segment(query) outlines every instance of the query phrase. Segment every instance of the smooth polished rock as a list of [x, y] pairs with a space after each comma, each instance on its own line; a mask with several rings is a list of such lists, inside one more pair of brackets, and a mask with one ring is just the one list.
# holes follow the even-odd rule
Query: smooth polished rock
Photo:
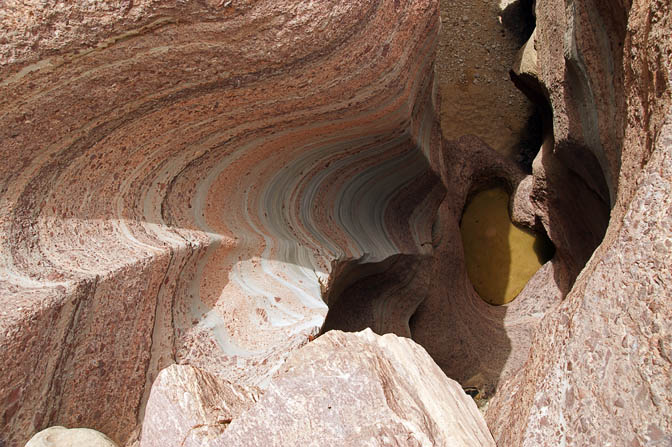
[[74, 428], [70, 429], [60, 426], [54, 426], [41, 431], [33, 436], [26, 445], [25, 447], [118, 447], [115, 443], [102, 433], [88, 428]]

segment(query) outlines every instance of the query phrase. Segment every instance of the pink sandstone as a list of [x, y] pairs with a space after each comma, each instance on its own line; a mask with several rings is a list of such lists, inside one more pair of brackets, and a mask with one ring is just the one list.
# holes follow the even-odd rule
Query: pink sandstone
[[331, 331], [292, 354], [257, 404], [233, 422], [213, 446], [337, 445], [348, 446], [494, 446], [494, 442], [473, 400], [466, 395], [458, 383], [446, 377], [424, 349], [409, 339], [389, 334], [380, 337], [369, 329], [356, 333]]
[[[672, 88], [672, 26], [669, 2], [536, 1], [536, 27], [512, 68], [514, 81], [538, 106], [544, 134], [530, 174], [471, 134], [444, 141], [439, 123], [442, 105], [433, 66], [440, 31], [470, 42], [445, 19], [441, 29], [438, 0], [399, 0], [307, 2], [292, 0], [58, 2], [7, 0], [0, 11], [0, 326], [0, 446], [23, 446], [33, 435], [50, 426], [87, 427], [100, 431], [120, 445], [171, 443], [179, 438], [240, 446], [262, 438], [281, 442], [273, 427], [293, 427], [296, 440], [326, 438], [361, 442], [356, 427], [365, 427], [373, 445], [411, 433], [420, 444], [450, 439], [438, 422], [422, 426], [419, 421], [462, 421], [473, 429], [467, 443], [498, 446], [614, 445], [665, 446], [672, 444]], [[466, 204], [476, 191], [497, 184], [511, 193], [512, 220], [549, 236], [557, 251], [511, 304], [491, 307], [477, 295], [467, 276], [458, 225]], [[370, 366], [359, 375], [362, 387], [318, 372], [346, 371], [358, 364]], [[488, 430], [454, 380], [478, 391]], [[311, 340], [328, 329], [359, 331], [367, 327], [412, 339], [331, 331]], [[349, 424], [334, 425], [322, 403], [338, 397], [338, 417]], [[429, 409], [425, 393], [434, 387], [444, 395]], [[194, 432], [195, 425], [230, 420], [221, 427]], [[315, 426], [295, 427], [306, 415], [309, 409]], [[342, 348], [349, 344], [362, 348], [366, 356]], [[264, 417], [286, 422], [275, 426], [263, 425]], [[401, 418], [390, 401], [409, 409]], [[347, 401], [361, 406], [359, 412], [348, 411]]]

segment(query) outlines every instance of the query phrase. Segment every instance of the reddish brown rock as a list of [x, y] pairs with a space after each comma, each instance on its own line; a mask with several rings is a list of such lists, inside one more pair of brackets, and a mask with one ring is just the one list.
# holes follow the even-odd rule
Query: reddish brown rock
[[[120, 444], [135, 443], [145, 413], [147, 443], [185, 436], [197, 443], [213, 437], [251, 444], [257, 435], [272, 439], [291, 426], [302, 440], [314, 435], [362, 442], [354, 427], [364, 426], [375, 442], [412, 435], [420, 444], [449, 436], [427, 417], [466, 418], [478, 436], [486, 432], [454, 382], [438, 386], [449, 399], [432, 402], [422, 372], [440, 382], [438, 370], [494, 399], [485, 414], [499, 445], [668, 445], [671, 437], [670, 366], [670, 279], [671, 27], [668, 2], [537, 1], [537, 27], [514, 67], [515, 80], [537, 104], [544, 136], [530, 174], [474, 136], [461, 136], [459, 123], [509, 149], [526, 121], [508, 116], [495, 124], [484, 118], [531, 110], [519, 94], [506, 108], [496, 89], [513, 90], [506, 77], [486, 85], [444, 50], [440, 63], [456, 82], [436, 87], [433, 71], [440, 10], [435, 0], [406, 0], [305, 2], [292, 0], [178, 2], [166, 0], [47, 4], [7, 0], [0, 15], [0, 300], [0, 445], [21, 446], [37, 431], [55, 425], [95, 427]], [[558, 249], [511, 304], [494, 308], [479, 298], [466, 273], [458, 226], [466, 203], [478, 189], [501, 185], [512, 195], [512, 219], [547, 234]], [[347, 370], [349, 360], [370, 366], [360, 372], [362, 392], [339, 375], [309, 377], [332, 386], [312, 400], [306, 371]], [[390, 337], [327, 335], [294, 354], [321, 329], [329, 306], [326, 327], [406, 334], [424, 347], [439, 367], [411, 342]], [[336, 425], [323, 404], [332, 398], [358, 405], [390, 424], [366, 425], [343, 405]], [[503, 53], [460, 45], [459, 59], [468, 51], [470, 66], [487, 51], [489, 61], [514, 58], [510, 38]], [[502, 32], [494, 10], [466, 14], [462, 31], [483, 27], [473, 17], [489, 17], [488, 39]], [[269, 392], [253, 408], [226, 393], [270, 386]], [[458, 85], [442, 102], [452, 141], [440, 138], [438, 90]], [[240, 413], [225, 432], [190, 429]], [[351, 339], [370, 355], [354, 358], [336, 340]], [[149, 394], [160, 370], [176, 362], [190, 366], [166, 371]], [[221, 419], [215, 401], [236, 402]], [[510, 69], [490, 66], [484, 83]], [[157, 416], [164, 411], [176, 417], [164, 428]], [[182, 388], [193, 398], [181, 402], [173, 393]], [[282, 422], [272, 427], [261, 423], [266, 414]], [[458, 18], [444, 17], [444, 30], [450, 31]], [[400, 415], [393, 406], [400, 402], [412, 409]], [[501, 108], [484, 110], [492, 97]], [[453, 97], [463, 106], [448, 111]], [[502, 134], [511, 122], [516, 132]]]
[[[670, 83], [672, 43], [669, 38], [672, 27], [669, 2], [639, 2], [620, 4], [592, 1], [565, 5], [555, 2], [537, 2], [537, 48], [541, 71], [540, 80], [552, 107], [554, 140], [539, 155], [536, 187], [538, 202], [554, 216], [567, 215], [570, 208], [552, 198], [560, 195], [559, 177], [551, 178], [560, 160], [594, 190], [593, 197], [610, 197], [611, 213], [606, 235], [595, 252], [575, 250], [578, 256], [592, 256], [562, 304], [550, 310], [539, 326], [530, 355], [520, 373], [503, 383], [485, 415], [499, 445], [516, 446], [599, 445], [665, 446], [672, 444], [672, 400], [672, 359], [669, 354], [672, 283], [672, 103]], [[593, 201], [590, 194], [574, 194], [574, 202]], [[589, 153], [595, 156], [597, 165], [578, 162]], [[591, 213], [575, 213], [585, 222], [590, 222]], [[599, 177], [606, 178], [606, 189], [599, 189]], [[552, 225], [552, 217], [543, 224]]]
[[134, 440], [151, 386], [160, 370], [174, 363], [187, 364], [243, 385], [265, 386], [290, 353], [318, 333], [328, 308], [321, 296], [336, 263], [350, 261], [376, 262], [397, 254], [429, 254], [431, 225], [443, 188], [431, 166], [439, 158], [440, 140], [433, 67], [439, 24], [437, 0], [334, 1], [310, 3], [294, 0], [177, 2], [172, 0], [144, 0], [129, 2], [75, 3], [4, 2], [0, 19], [0, 233], [0, 364], [0, 438], [7, 446], [23, 445], [35, 432], [52, 425], [93, 427], [122, 445]]

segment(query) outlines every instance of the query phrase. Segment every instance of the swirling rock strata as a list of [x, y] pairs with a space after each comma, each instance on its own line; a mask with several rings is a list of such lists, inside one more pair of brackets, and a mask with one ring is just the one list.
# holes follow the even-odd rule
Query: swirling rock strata
[[[388, 332], [410, 337], [425, 348], [447, 375], [464, 385], [477, 387], [482, 398], [491, 397], [500, 382], [516, 374], [527, 358], [536, 326], [547, 310], [560, 302], [569, 279], [566, 266], [561, 260], [554, 259], [539, 270], [514, 301], [505, 306], [491, 306], [477, 294], [468, 277], [459, 227], [464, 207], [474, 192], [497, 184], [512, 193], [525, 191], [531, 177], [524, 174], [514, 161], [499, 154], [477, 137], [466, 136], [454, 141], [444, 142], [440, 161], [442, 180], [447, 187], [433, 226], [431, 255], [398, 256], [374, 265], [368, 264], [365, 277], [349, 281], [349, 273], [344, 268], [340, 276], [346, 284], [333, 286], [334, 296], [329, 296], [329, 310], [324, 329], [360, 330], [369, 327], [381, 334]], [[515, 216], [523, 223], [530, 218], [520, 203]], [[521, 203], [531, 204], [528, 195]]]
[[[432, 68], [439, 24], [436, 2], [395, 0], [331, 2], [267, 1], [182, 2], [143, 0], [131, 2], [79, 3], [5, 2], [0, 20], [0, 259], [0, 429], [0, 442], [20, 446], [35, 432], [53, 424], [96, 427], [122, 445], [136, 438], [157, 373], [175, 362], [203, 372], [184, 380], [191, 386], [207, 377], [250, 389], [269, 387], [289, 355], [320, 331], [329, 305], [333, 311], [324, 328], [346, 326], [408, 335], [423, 345], [446, 374], [495, 398], [485, 413], [496, 440], [503, 445], [617, 444], [662, 445], [670, 444], [670, 302], [670, 192], [671, 164], [670, 14], [668, 3], [536, 2], [537, 28], [521, 54], [516, 80], [543, 110], [545, 139], [529, 176], [474, 136], [441, 141]], [[492, 308], [478, 297], [467, 277], [459, 234], [459, 218], [471, 194], [495, 182], [511, 192], [514, 221], [547, 233], [558, 249], [511, 305]], [[240, 440], [255, 422], [242, 416], [220, 436]]]
[[151, 0], [107, 5], [61, 4], [47, 10], [36, 4], [8, 4], [0, 22], [0, 135], [3, 164], [0, 168], [0, 344], [4, 374], [0, 378], [2, 437], [8, 445], [20, 444], [38, 429], [55, 424], [95, 427], [122, 444], [128, 440], [141, 419], [151, 383], [160, 369], [172, 363], [188, 363], [243, 385], [265, 385], [289, 353], [319, 330], [327, 309], [321, 297], [334, 262], [352, 259], [381, 260], [392, 255], [428, 253], [431, 222], [443, 189], [430, 167], [438, 159], [438, 125], [435, 121], [432, 66], [439, 23], [435, 1], [339, 1], [326, 5], [292, 1], [176, 2]]

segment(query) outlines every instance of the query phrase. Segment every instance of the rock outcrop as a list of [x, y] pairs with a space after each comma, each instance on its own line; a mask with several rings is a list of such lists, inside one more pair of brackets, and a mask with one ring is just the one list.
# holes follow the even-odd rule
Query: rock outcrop
[[434, 109], [433, 64], [439, 21], [436, 1], [356, 1], [307, 4], [301, 1], [176, 2], [168, 0], [148, 0], [105, 4], [64, 3], [44, 8], [39, 2], [5, 4], [0, 19], [0, 153], [4, 162], [0, 168], [0, 348], [4, 373], [0, 379], [2, 438], [7, 445], [19, 445], [40, 429], [52, 425], [95, 427], [121, 444], [130, 440], [142, 418], [149, 390], [159, 371], [172, 363], [190, 364], [243, 386], [264, 386], [289, 353], [319, 331], [328, 308], [321, 297], [335, 262], [379, 261], [393, 255], [430, 253], [431, 225], [444, 188], [430, 166], [439, 158], [440, 136]]
[[[494, 442], [476, 405], [458, 383], [446, 377], [424, 349], [409, 339], [389, 334], [380, 337], [369, 329], [356, 333], [331, 331], [292, 354], [256, 404], [237, 417], [228, 418], [221, 424], [229, 426], [218, 438], [202, 444], [189, 441], [185, 445], [232, 446], [349, 445], [386, 446], [494, 446]], [[183, 413], [164, 407], [150, 407], [156, 392], [163, 393], [164, 385], [154, 384], [145, 420], [162, 418], [166, 433], [173, 427], [199, 420], [206, 421], [200, 410]], [[142, 446], [165, 445], [183, 438], [159, 437], [146, 442], [144, 430]], [[183, 390], [185, 402], [202, 393]], [[212, 408], [231, 398], [222, 396], [222, 401], [210, 401]]]
[[[537, 27], [535, 44], [540, 72], [537, 87], [548, 99], [552, 113], [553, 143], [549, 144], [534, 164], [547, 172], [562, 164], [592, 189], [593, 193], [576, 195], [575, 202], [593, 197], [611, 203], [610, 223], [597, 251], [574, 250], [575, 255], [592, 256], [563, 302], [549, 311], [537, 330], [530, 356], [519, 374], [502, 384], [486, 415], [498, 446], [605, 445], [662, 446], [672, 444], [671, 356], [672, 328], [670, 324], [672, 284], [672, 93], [670, 86], [672, 42], [669, 38], [672, 27], [669, 2], [638, 2], [618, 4], [592, 1], [579, 3], [536, 2]], [[591, 222], [591, 212], [573, 214], [551, 196], [559, 197], [560, 184], [539, 177], [533, 195], [543, 191], [551, 193], [537, 197], [556, 217]], [[594, 233], [584, 232], [594, 240]]]
[[171, 365], [160, 372], [153, 384], [146, 408], [142, 426], [141, 447], [159, 447], [173, 444], [185, 447], [208, 446], [224, 432], [230, 422], [255, 404], [261, 394], [258, 389], [236, 385], [188, 365]]
[[[60, 2], [9, 1], [0, 14], [0, 319], [0, 446], [22, 446], [36, 433], [53, 425], [94, 428], [121, 445], [168, 445], [178, 438], [188, 445], [241, 445], [285, 440], [290, 430], [302, 444], [317, 436], [339, 443], [384, 443], [386, 439], [425, 445], [448, 443], [455, 435], [468, 445], [493, 444], [474, 407], [452, 379], [476, 394], [497, 446], [623, 444], [660, 447], [672, 443], [672, 303], [672, 51], [670, 5], [664, 1], [624, 2], [547, 0], [502, 2], [503, 11], [470, 8], [462, 17], [449, 17], [461, 4], [439, 5], [438, 0], [359, 0], [316, 2], [289, 0]], [[510, 195], [512, 221], [549, 237], [556, 250], [511, 303], [489, 306], [476, 292], [467, 275], [459, 226], [466, 204], [479, 190], [499, 186]], [[476, 19], [486, 14], [492, 22], [485, 47], [457, 46], [452, 66], [447, 33], [484, 28]], [[489, 65], [478, 72], [458, 66], [467, 56], [471, 65], [486, 52]], [[331, 332], [367, 329], [412, 338]], [[538, 119], [539, 140], [523, 135], [531, 118]], [[527, 8], [527, 21], [518, 29], [509, 22]], [[512, 44], [518, 37], [529, 38], [516, 59]]]

